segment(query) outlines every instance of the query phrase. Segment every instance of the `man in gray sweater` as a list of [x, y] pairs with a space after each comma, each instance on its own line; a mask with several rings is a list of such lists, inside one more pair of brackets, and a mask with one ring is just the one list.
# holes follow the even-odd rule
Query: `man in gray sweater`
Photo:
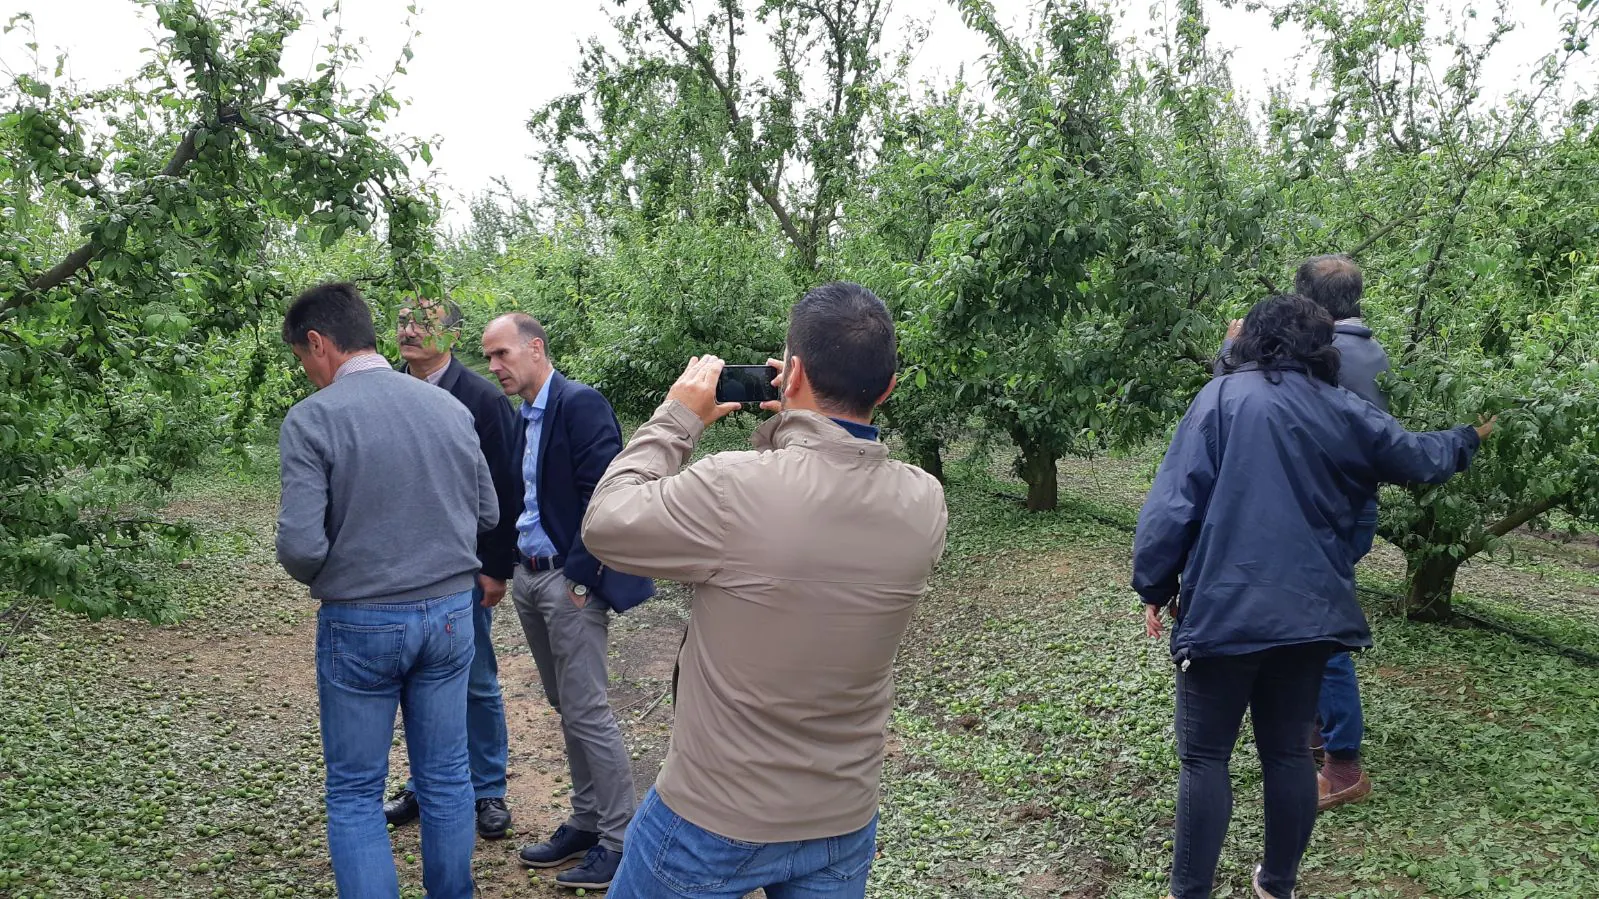
[[499, 502], [468, 411], [448, 393], [393, 369], [378, 352], [370, 310], [353, 284], [323, 284], [300, 294], [284, 317], [283, 336], [318, 391], [289, 410], [280, 432], [281, 507], [277, 535], [278, 561], [320, 601], [316, 642], [317, 679], [325, 765], [329, 850], [340, 897], [393, 897], [400, 891], [382, 807], [395, 714], [402, 705], [408, 752], [422, 814], [423, 881], [432, 899], [469, 899], [475, 892], [470, 864], [475, 843], [473, 791], [469, 774], [466, 719], [468, 670], [474, 654], [473, 591], [478, 571], [477, 536], [498, 522]]

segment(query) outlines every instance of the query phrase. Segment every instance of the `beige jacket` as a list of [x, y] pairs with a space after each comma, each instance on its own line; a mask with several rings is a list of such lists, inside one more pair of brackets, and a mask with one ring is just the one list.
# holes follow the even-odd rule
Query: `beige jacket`
[[882, 443], [857, 439], [827, 417], [806, 411], [783, 412], [763, 424], [753, 438], [755, 450], [709, 455], [681, 472], [704, 428], [699, 418], [682, 404], [669, 400], [634, 436], [595, 488], [583, 526], [584, 545], [602, 562], [624, 572], [670, 579], [694, 585], [691, 618], [682, 652], [672, 743], [656, 788], [669, 808], [692, 823], [725, 837], [761, 843], [823, 838], [858, 831], [876, 812], [896, 649], [944, 546], [947, 516], [942, 485], [920, 469], [891, 459]]

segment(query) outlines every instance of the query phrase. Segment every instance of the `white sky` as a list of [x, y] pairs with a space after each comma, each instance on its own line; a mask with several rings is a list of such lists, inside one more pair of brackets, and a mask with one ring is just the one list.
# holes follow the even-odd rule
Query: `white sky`
[[[607, 32], [611, 0], [418, 0], [420, 36], [414, 44], [415, 56], [396, 93], [411, 102], [392, 124], [398, 131], [438, 139], [433, 174], [451, 208], [446, 220], [457, 225], [465, 222], [464, 197], [488, 188], [493, 177], [505, 177], [518, 193], [533, 193], [538, 183], [534, 141], [524, 125], [531, 111], [566, 90], [584, 38]], [[153, 17], [130, 0], [0, 0], [0, 19], [27, 9], [34, 14], [41, 58], [49, 65], [59, 49], [68, 53], [70, 75], [86, 87], [96, 87], [130, 76], [141, 62], [140, 48], [152, 46]], [[1209, 0], [1213, 46], [1233, 52], [1233, 73], [1240, 89], [1255, 102], [1264, 99], [1267, 86], [1291, 79], [1305, 86], [1310, 59], [1297, 32], [1272, 32], [1267, 13], [1222, 8], [1218, 0]], [[388, 70], [405, 38], [406, 0], [343, 0], [341, 14], [325, 21], [318, 15], [325, 0], [310, 0], [305, 37], [290, 48], [289, 75], [309, 69], [314, 47], [327, 39], [336, 21], [362, 41], [373, 73]], [[931, 23], [931, 36], [918, 50], [912, 74], [916, 80], [947, 80], [964, 63], [971, 75], [980, 74], [984, 43], [967, 29], [947, 0], [895, 0], [888, 47], [898, 48], [908, 18]], [[1558, 10], [1573, 0], [1509, 0], [1513, 17], [1524, 25], [1505, 42], [1488, 77], [1491, 95], [1524, 86], [1530, 66], [1559, 44]], [[1151, 10], [1164, 9], [1171, 0], [1131, 0], [1123, 29], [1128, 38], [1145, 42]], [[30, 67], [21, 31], [0, 38], [0, 60], [15, 72]], [[1015, 30], [1025, 25], [1036, 5], [1032, 0], [993, 0], [1001, 18]], [[1441, 15], [1464, 8], [1463, 0], [1433, 0]]]

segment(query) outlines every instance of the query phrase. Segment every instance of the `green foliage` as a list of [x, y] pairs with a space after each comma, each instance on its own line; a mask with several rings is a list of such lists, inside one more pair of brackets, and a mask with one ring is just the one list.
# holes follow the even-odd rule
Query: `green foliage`
[[646, 238], [621, 244], [600, 266], [589, 340], [574, 366], [575, 372], [604, 393], [622, 415], [646, 417], [654, 410], [691, 356], [713, 353], [734, 364], [759, 364], [782, 353], [788, 308], [800, 292], [768, 240], [743, 229], [686, 223], [654, 228]]
[[[989, 82], [1001, 106], [960, 149], [930, 163], [961, 185], [955, 211], [936, 233], [928, 261], [917, 268], [914, 288], [926, 294], [922, 368], [930, 388], [978, 405], [993, 427], [1016, 442], [1033, 509], [1054, 508], [1056, 459], [1143, 440], [1160, 431], [1205, 373], [1217, 295], [1230, 287], [1230, 270], [1186, 249], [1215, 245], [1225, 255], [1242, 212], [1212, 220], [1197, 200], [1168, 201], [1165, 187], [1200, 193], [1185, 171], [1165, 175], [1175, 184], [1162, 184], [1151, 151], [1159, 117], [1136, 114], [1150, 99], [1143, 78], [1115, 52], [1108, 15], [1089, 4], [1052, 5], [1041, 28], [1043, 46], [1027, 50], [998, 28], [985, 3], [964, 4], [967, 20], [987, 37], [994, 52]], [[1184, 131], [1161, 135], [1173, 160], [1182, 162]], [[1181, 106], [1181, 85], [1169, 84], [1165, 102]], [[1214, 116], [1217, 110], [1200, 106], [1195, 115]]]
[[[8, 511], [0, 528], [0, 583], [91, 614], [165, 614], [159, 591], [147, 590], [137, 562], [178, 530], [128, 507], [149, 484], [157, 487], [254, 419], [254, 397], [283, 359], [276, 337], [278, 313], [295, 290], [292, 264], [382, 221], [390, 254], [383, 280], [398, 289], [431, 290], [436, 283], [431, 205], [407, 184], [406, 165], [420, 147], [382, 137], [379, 128], [399, 105], [387, 87], [351, 88], [341, 74], [357, 57], [346, 45], [328, 45], [313, 77], [282, 79], [284, 42], [304, 23], [300, 7], [282, 1], [203, 7], [187, 0], [148, 2], [162, 34], [140, 74], [124, 84], [88, 91], [39, 66], [0, 87], [0, 205], [5, 206], [0, 251], [0, 488]], [[26, 16], [12, 19], [12, 28], [28, 28]]]
[[1563, 47], [1553, 47], [1527, 88], [1502, 109], [1481, 103], [1482, 71], [1513, 24], [1502, 20], [1476, 43], [1456, 32], [1432, 33], [1419, 7], [1327, 1], [1296, 4], [1283, 12], [1311, 32], [1331, 95], [1323, 102], [1295, 107], [1281, 101], [1271, 112], [1270, 145], [1285, 173], [1285, 201], [1269, 227], [1287, 237], [1290, 257], [1338, 249], [1352, 251], [1368, 272], [1367, 315], [1396, 362], [1389, 389], [1395, 413], [1413, 428], [1443, 428], [1474, 421], [1480, 413], [1501, 413], [1500, 430], [1467, 473], [1441, 487], [1386, 491], [1383, 533], [1408, 554], [1412, 578], [1409, 612], [1415, 617], [1445, 617], [1456, 567], [1525, 522], [1559, 507], [1590, 520], [1599, 512], [1599, 361], [1592, 323], [1599, 296], [1599, 262], [1593, 254], [1599, 215], [1590, 185], [1599, 173], [1599, 144], [1590, 97], [1581, 95], [1564, 110], [1554, 104], [1599, 22], [1570, 18]]

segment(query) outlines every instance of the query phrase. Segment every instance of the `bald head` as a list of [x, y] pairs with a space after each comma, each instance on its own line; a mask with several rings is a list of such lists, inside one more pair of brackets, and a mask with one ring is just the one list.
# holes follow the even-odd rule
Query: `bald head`
[[1351, 257], [1341, 254], [1315, 256], [1303, 262], [1297, 271], [1295, 279], [1296, 292], [1321, 306], [1335, 321], [1360, 317], [1362, 313], [1360, 303], [1363, 293], [1363, 278], [1361, 270]]
[[519, 312], [513, 312], [494, 318], [485, 329], [482, 338], [483, 352], [489, 363], [489, 369], [500, 382], [502, 389], [508, 395], [518, 395], [530, 402], [534, 400], [554, 369], [548, 355], [546, 331], [534, 316]]

